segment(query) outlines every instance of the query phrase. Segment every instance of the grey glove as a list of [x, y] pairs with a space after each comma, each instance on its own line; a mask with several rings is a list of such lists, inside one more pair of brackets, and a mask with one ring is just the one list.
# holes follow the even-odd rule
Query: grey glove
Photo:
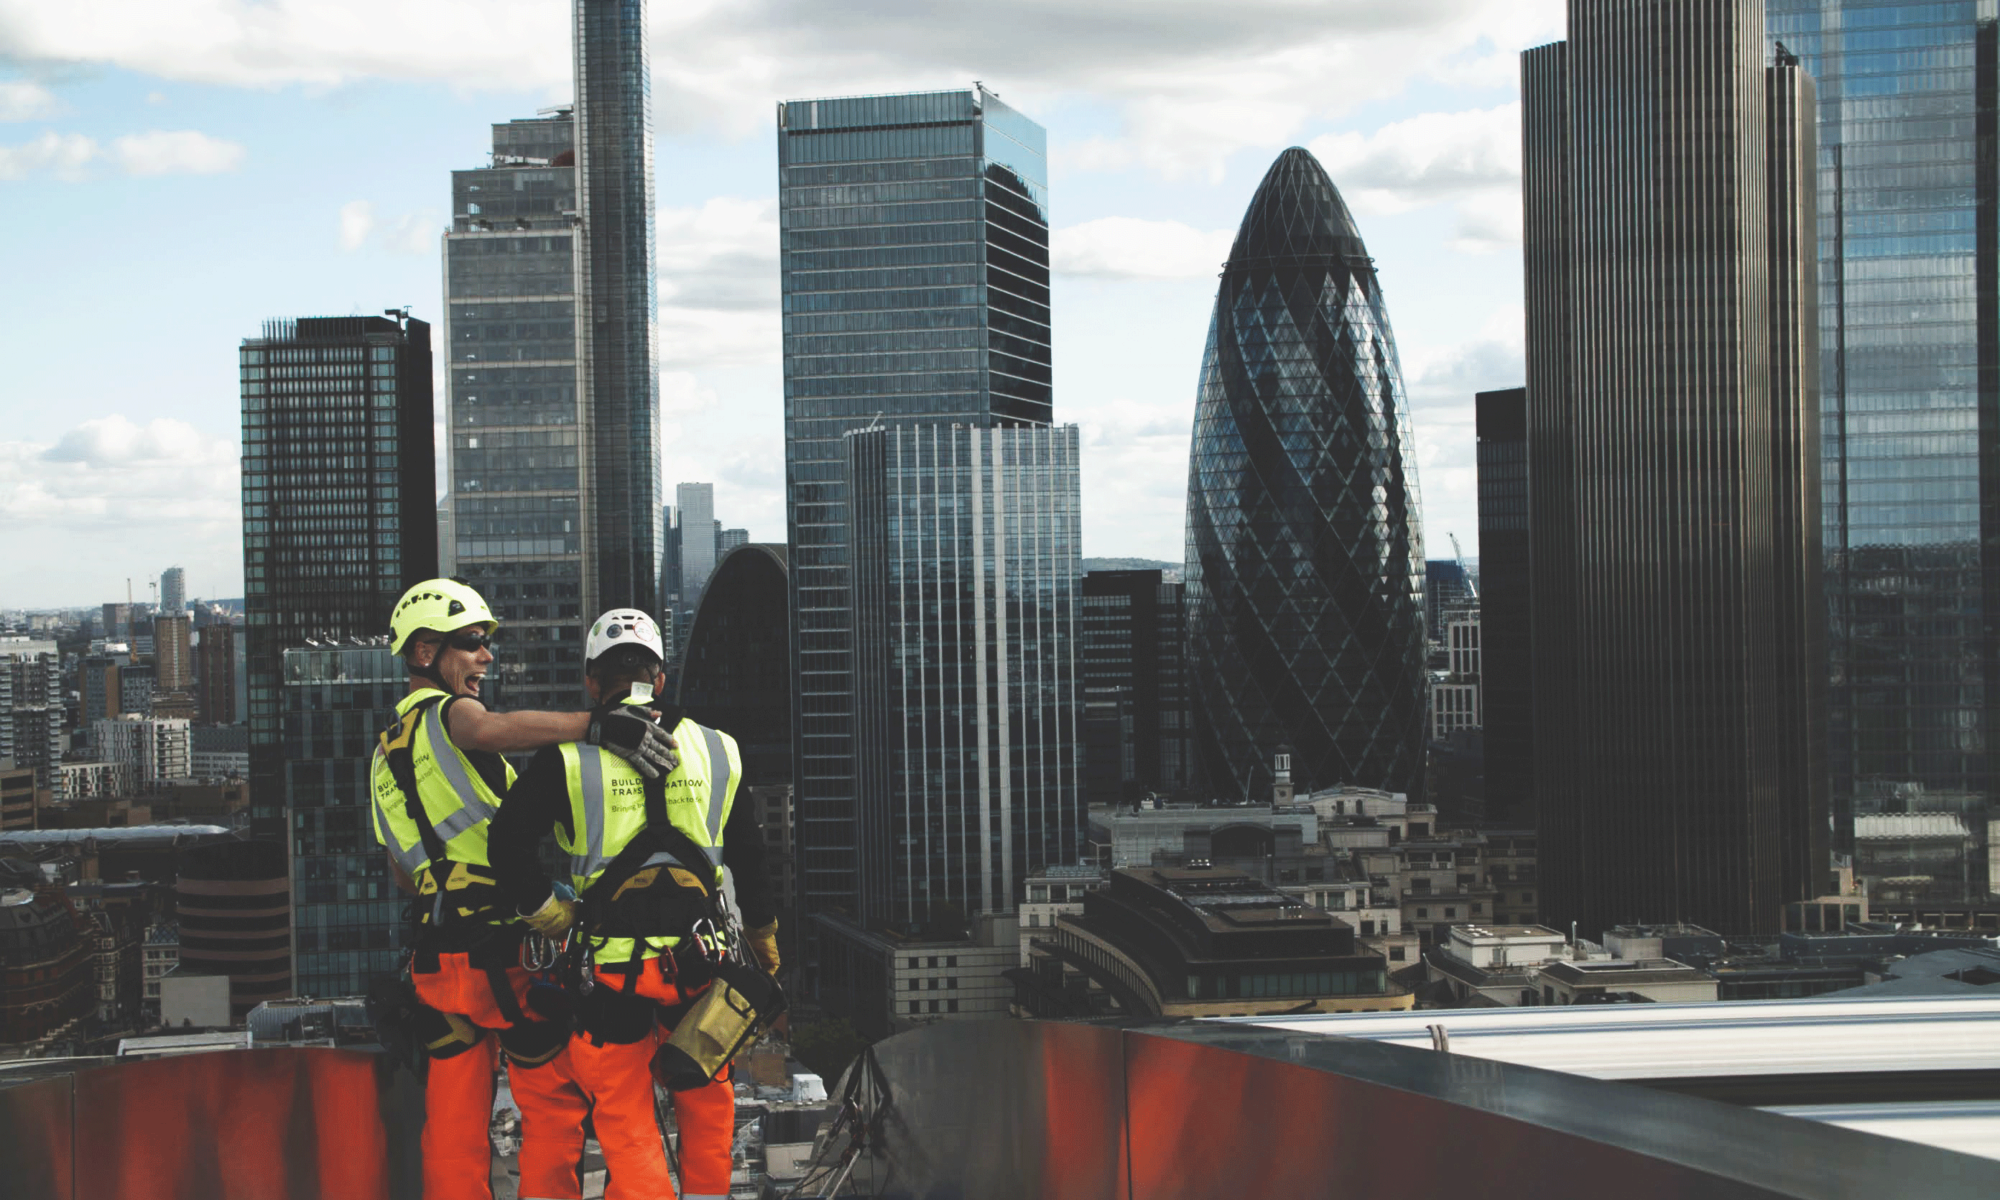
[[612, 704], [594, 710], [585, 740], [623, 758], [649, 779], [661, 778], [675, 770], [679, 762], [671, 736], [637, 709], [623, 704]]

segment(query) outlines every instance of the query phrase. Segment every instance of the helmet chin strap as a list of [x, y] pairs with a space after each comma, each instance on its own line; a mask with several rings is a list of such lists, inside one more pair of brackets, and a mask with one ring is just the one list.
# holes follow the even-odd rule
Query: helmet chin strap
[[437, 666], [437, 658], [441, 657], [442, 648], [441, 646], [429, 665], [420, 665], [413, 656], [406, 659], [410, 673], [434, 682], [439, 689], [457, 695], [454, 689], [450, 686]]

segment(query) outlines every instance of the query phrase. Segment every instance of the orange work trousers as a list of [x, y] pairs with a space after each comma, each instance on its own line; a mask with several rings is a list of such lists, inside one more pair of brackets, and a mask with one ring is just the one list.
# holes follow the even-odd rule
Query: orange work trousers
[[[588, 1036], [576, 1036], [569, 1045], [570, 1069], [594, 1106], [594, 1123], [610, 1177], [605, 1200], [650, 1200], [674, 1196], [654, 1107], [652, 1056], [671, 1031], [659, 1030], [635, 1043], [594, 1045]], [[702, 1088], [672, 1094], [685, 1200], [726, 1200], [730, 1190], [734, 1128], [734, 1092], [731, 1072]], [[670, 1008], [681, 1004], [700, 993], [685, 994], [656, 969], [643, 972], [631, 990]], [[597, 986], [618, 989], [626, 986], [625, 976], [597, 971]]]
[[[492, 1200], [490, 1127], [500, 1049], [497, 1032], [512, 1025], [486, 971], [470, 967], [465, 954], [439, 954], [439, 971], [412, 973], [418, 999], [435, 1010], [460, 1016], [480, 1029], [477, 1043], [449, 1057], [432, 1057], [427, 1068], [425, 1101], [426, 1117], [421, 1140], [425, 1200]], [[544, 1065], [512, 1069], [509, 1081], [522, 1114], [521, 1195], [542, 1200], [579, 1200], [584, 1102], [570, 1072], [566, 1050]], [[531, 975], [516, 965], [505, 969], [503, 979], [512, 994], [512, 1008], [530, 1022], [541, 1019], [525, 1006]]]

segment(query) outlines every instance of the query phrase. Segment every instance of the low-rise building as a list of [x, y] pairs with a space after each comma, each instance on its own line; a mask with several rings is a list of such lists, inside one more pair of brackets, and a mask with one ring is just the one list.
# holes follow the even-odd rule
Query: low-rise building
[[1536, 972], [1541, 1004], [1561, 1005], [1636, 1001], [1668, 1003], [1712, 1002], [1718, 999], [1719, 983], [1714, 977], [1693, 967], [1667, 959], [1588, 961], [1563, 960], [1543, 964]]
[[1019, 908], [1020, 930], [1019, 966], [1029, 966], [1032, 939], [1042, 930], [1054, 928], [1059, 917], [1082, 913], [1085, 894], [1108, 885], [1108, 873], [1094, 865], [1058, 866], [1050, 867], [1026, 881], [1025, 899]]
[[129, 796], [135, 788], [131, 769], [126, 763], [100, 760], [59, 763], [59, 770], [62, 783], [59, 795], [64, 799], [72, 801], [93, 798]]
[[837, 916], [817, 914], [810, 918], [817, 948], [819, 997], [827, 1010], [847, 1017], [861, 1035], [875, 1041], [935, 1021], [987, 1019], [1007, 1017], [1013, 986], [1005, 975], [1018, 964], [1020, 934], [1015, 915], [983, 914], [963, 937], [905, 938], [863, 930]]
[[1353, 927], [1242, 872], [1215, 868], [1146, 867], [1112, 871], [1107, 888], [1086, 893], [1083, 913], [1059, 917], [1053, 932], [1033, 939], [1030, 965], [1016, 972], [1015, 1009], [1024, 1015], [1055, 1018], [1121, 1014], [1136, 1016], [1209, 1016], [1307, 1012], [1386, 1011], [1411, 1007], [1412, 997], [1389, 984], [1385, 959], [1360, 947]]
[[155, 1022], [160, 1020], [161, 979], [175, 969], [179, 961], [179, 937], [177, 925], [162, 922], [147, 929], [142, 949], [143, 997], [142, 1006], [145, 1015]]

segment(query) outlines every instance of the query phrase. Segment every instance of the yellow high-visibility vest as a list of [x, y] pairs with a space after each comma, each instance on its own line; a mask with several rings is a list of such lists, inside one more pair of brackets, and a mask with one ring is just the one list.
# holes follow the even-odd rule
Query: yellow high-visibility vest
[[[555, 831], [559, 847], [569, 856], [572, 884], [582, 898], [646, 825], [644, 777], [623, 759], [597, 746], [573, 742], [561, 745], [571, 809], [571, 826], [567, 836], [559, 824]], [[705, 852], [706, 862], [684, 863], [662, 850], [644, 864], [668, 872], [687, 871], [712, 892], [723, 883], [723, 834], [742, 773], [739, 747], [730, 736], [683, 718], [674, 731], [680, 764], [665, 780], [665, 806], [670, 822]], [[593, 959], [606, 964], [659, 956], [659, 948], [679, 945], [679, 934], [664, 934], [639, 947], [632, 938], [593, 938]]]
[[[378, 742], [370, 765], [375, 839], [387, 848], [424, 895], [436, 894], [438, 888], [417, 822], [409, 814], [404, 793], [389, 766], [384, 747], [407, 748], [411, 755], [417, 798], [443, 846], [446, 860], [472, 868], [488, 868], [488, 824], [503, 800], [451, 739], [440, 714], [450, 694], [434, 687], [413, 691], [397, 703], [398, 722]], [[446, 891], [493, 883], [491, 875], [454, 869]], [[487, 916], [492, 923], [505, 923], [513, 918], [504, 908]], [[516, 772], [502, 759], [507, 784], [511, 787]], [[441, 904], [434, 906], [433, 921], [444, 916]], [[461, 907], [459, 915], [472, 916], [476, 909]]]

